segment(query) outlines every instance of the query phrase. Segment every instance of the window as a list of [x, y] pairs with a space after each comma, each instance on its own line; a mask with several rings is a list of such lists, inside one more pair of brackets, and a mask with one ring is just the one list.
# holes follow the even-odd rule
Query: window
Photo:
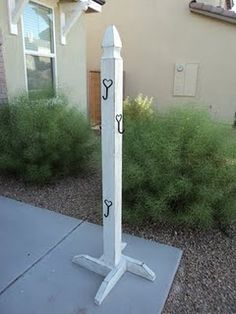
[[54, 45], [53, 22], [53, 13], [52, 9], [33, 2], [29, 2], [24, 11], [23, 19], [24, 27], [24, 37], [25, 49], [26, 69], [28, 90], [31, 95], [44, 93], [47, 97], [53, 93], [55, 83], [55, 49]]

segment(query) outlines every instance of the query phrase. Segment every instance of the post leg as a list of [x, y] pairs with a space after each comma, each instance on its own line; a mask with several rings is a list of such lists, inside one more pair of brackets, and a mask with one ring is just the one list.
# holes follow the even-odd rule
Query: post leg
[[122, 260], [119, 265], [112, 270], [105, 278], [102, 283], [95, 297], [95, 303], [98, 305], [100, 305], [109, 293], [126, 271], [126, 261], [124, 260]]
[[156, 278], [156, 276], [154, 272], [144, 263], [135, 259], [131, 258], [127, 256], [124, 256], [126, 260], [127, 270], [128, 271], [132, 273], [147, 279], [151, 281], [154, 281]]
[[86, 255], [78, 255], [73, 258], [72, 262], [85, 268], [98, 274], [102, 276], [107, 276], [107, 275], [111, 270], [102, 260], [94, 258], [90, 256]]

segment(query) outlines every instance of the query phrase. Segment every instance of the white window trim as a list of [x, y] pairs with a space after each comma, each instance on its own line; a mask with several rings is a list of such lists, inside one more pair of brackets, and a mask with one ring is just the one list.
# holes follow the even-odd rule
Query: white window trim
[[36, 52], [25, 48], [24, 28], [23, 13], [21, 17], [22, 35], [23, 44], [24, 62], [24, 66], [25, 86], [27, 94], [29, 92], [28, 85], [27, 67], [26, 64], [26, 55], [30, 55], [43, 57], [47, 57], [52, 59], [53, 67], [53, 74], [52, 72], [53, 78], [53, 86], [55, 94], [57, 94], [58, 88], [58, 83], [57, 66], [57, 62], [56, 43], [56, 39], [55, 18], [55, 5], [50, 5], [46, 4], [42, 1], [38, 0], [31, 0], [33, 1], [29, 1], [29, 2], [41, 5], [52, 10], [52, 22], [53, 26], [52, 29], [52, 35], [53, 53]]

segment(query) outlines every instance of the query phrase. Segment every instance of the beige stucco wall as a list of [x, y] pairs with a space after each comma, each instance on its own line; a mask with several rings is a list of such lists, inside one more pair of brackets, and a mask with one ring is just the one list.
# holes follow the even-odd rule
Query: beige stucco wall
[[78, 20], [69, 33], [66, 38], [67, 44], [64, 46], [60, 44], [59, 29], [59, 14], [56, 14], [56, 32], [58, 35], [56, 40], [57, 42], [57, 60], [58, 82], [58, 88], [67, 95], [68, 95], [72, 102], [78, 104], [83, 111], [87, 113], [87, 80], [86, 47], [86, 40], [85, 19], [84, 15]]
[[[155, 104], [160, 108], [166, 108], [171, 105], [189, 102], [196, 102], [207, 105], [215, 116], [232, 121], [236, 108], [236, 26], [206, 17], [190, 13], [189, 8], [189, 0], [147, 0], [143, 1], [131, 0], [108, 0], [101, 14], [86, 17], [88, 36], [88, 70], [98, 70], [101, 52], [100, 45], [105, 28], [111, 24], [115, 24], [119, 30], [123, 43], [122, 53], [124, 60], [124, 69], [126, 73], [125, 91], [127, 95], [134, 96], [141, 92], [147, 95], [155, 97]], [[195, 62], [200, 64], [197, 86], [196, 97], [174, 97], [173, 92], [175, 63], [188, 63]]]
[[24, 63], [23, 44], [21, 24], [20, 22], [18, 25], [19, 36], [10, 35], [9, 30], [8, 18], [7, 7], [7, 1], [0, 1], [0, 26], [2, 30], [3, 42], [3, 56], [5, 68], [5, 73], [6, 77], [7, 87], [9, 95], [13, 95], [22, 91], [26, 88]]
[[6, 84], [5, 73], [5, 69], [3, 55], [3, 45], [2, 32], [0, 27], [0, 104], [5, 102], [7, 99], [7, 91]]
[[224, 0], [202, 0], [198, 2], [204, 2], [206, 4], [217, 6], [222, 6], [223, 8], [224, 4]]
[[[57, 86], [60, 92], [64, 92], [72, 102], [79, 105], [82, 110], [86, 112], [87, 108], [87, 97], [86, 60], [86, 48], [85, 25], [85, 17], [83, 16], [79, 19], [73, 27], [67, 37], [67, 43], [64, 47], [60, 42], [60, 33], [59, 10], [58, 6], [54, 6], [55, 20], [56, 57]], [[7, 1], [0, 1], [0, 28], [2, 28], [3, 40], [3, 53], [5, 64], [5, 69], [8, 93], [10, 97], [20, 93], [26, 89], [26, 81], [24, 59], [23, 39], [22, 34], [21, 22], [18, 23], [18, 35], [11, 35], [9, 31], [7, 7]], [[41, 0], [42, 4], [54, 5], [55, 1], [47, 0]]]

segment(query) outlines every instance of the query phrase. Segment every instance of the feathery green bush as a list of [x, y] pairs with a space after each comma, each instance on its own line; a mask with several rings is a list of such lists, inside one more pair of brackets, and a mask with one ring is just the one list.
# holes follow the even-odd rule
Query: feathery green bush
[[226, 126], [213, 120], [206, 111], [191, 107], [184, 107], [171, 110], [164, 114], [154, 112], [150, 115], [144, 115], [138, 119], [131, 115], [125, 116], [125, 127], [126, 131], [124, 139], [123, 191], [124, 207], [124, 218], [133, 223], [142, 223], [146, 221], [163, 222], [178, 224], [184, 224], [189, 226], [208, 227], [219, 224], [223, 226], [228, 225], [236, 216], [236, 134], [230, 125]]
[[148, 117], [152, 115], [153, 114], [152, 103], [153, 99], [143, 95], [144, 94], [140, 94], [135, 98], [131, 98], [127, 97], [124, 102], [124, 116], [131, 119], [143, 119], [144, 117]]
[[36, 183], [44, 183], [55, 177], [62, 175], [77, 174], [84, 170], [90, 164], [95, 148], [95, 140], [85, 117], [79, 112], [77, 108], [69, 106], [67, 100], [63, 97], [57, 97], [48, 99], [40, 98], [38, 100], [30, 99], [26, 96], [22, 96], [16, 98], [8, 104], [0, 106], [0, 171], [8, 173], [12, 173], [23, 177], [25, 180]]

